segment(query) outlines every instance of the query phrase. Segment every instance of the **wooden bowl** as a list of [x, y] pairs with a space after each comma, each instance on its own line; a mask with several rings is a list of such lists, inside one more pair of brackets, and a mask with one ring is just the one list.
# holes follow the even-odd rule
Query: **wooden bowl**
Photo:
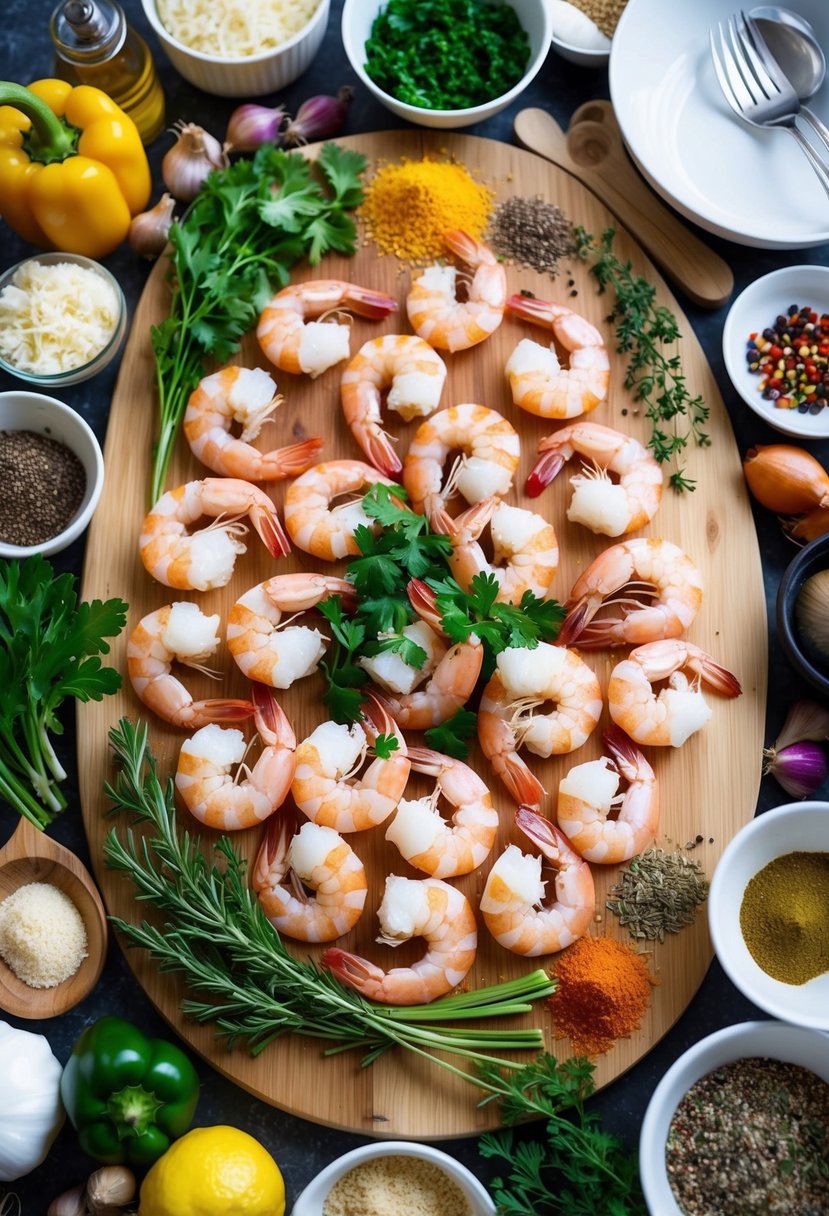
[[0, 957], [0, 1009], [21, 1018], [41, 1020], [60, 1015], [78, 1004], [97, 983], [104, 965], [108, 934], [108, 924], [103, 903], [91, 875], [73, 852], [53, 840], [22, 817], [19, 825], [5, 847], [0, 850], [0, 901], [25, 884], [36, 882], [49, 883], [69, 896], [81, 915], [86, 929], [88, 954], [74, 975], [52, 988], [34, 988], [20, 980]]

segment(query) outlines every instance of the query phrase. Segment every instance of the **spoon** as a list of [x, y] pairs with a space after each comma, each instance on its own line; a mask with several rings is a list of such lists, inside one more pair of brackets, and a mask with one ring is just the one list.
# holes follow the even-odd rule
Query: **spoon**
[[99, 893], [89, 872], [73, 852], [53, 840], [23, 817], [9, 842], [0, 850], [0, 901], [25, 884], [36, 882], [48, 883], [62, 891], [72, 900], [83, 919], [87, 935], [87, 955], [74, 975], [52, 988], [34, 988], [25, 983], [0, 958], [0, 1009], [22, 1018], [42, 1020], [64, 1013], [84, 998], [98, 981], [104, 965], [108, 932], [106, 913]]
[[569, 131], [565, 133], [549, 113], [539, 108], [523, 109], [515, 118], [514, 133], [521, 144], [569, 173], [592, 191], [642, 245], [668, 278], [677, 285], [699, 306], [718, 309], [728, 298], [733, 288], [733, 275], [726, 262], [706, 246], [665, 206], [660, 202], [638, 174], [626, 153], [619, 128], [609, 103], [591, 102], [580, 108], [573, 117]]
[[789, 10], [775, 6], [763, 6], [752, 9], [748, 15], [749, 25], [753, 24], [785, 77], [790, 81], [801, 103], [800, 113], [811, 125], [827, 148], [829, 148], [829, 129], [814, 112], [803, 104], [817, 92], [823, 82], [826, 71], [826, 59], [813, 29], [806, 19]]

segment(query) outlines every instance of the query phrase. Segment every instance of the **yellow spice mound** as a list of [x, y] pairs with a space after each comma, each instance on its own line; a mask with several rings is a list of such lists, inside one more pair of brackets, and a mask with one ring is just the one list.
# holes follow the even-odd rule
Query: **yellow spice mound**
[[393, 254], [402, 260], [414, 263], [427, 261], [446, 254], [443, 234], [459, 227], [478, 239], [483, 238], [494, 203], [494, 192], [473, 178], [461, 162], [427, 160], [407, 160], [382, 166], [368, 185], [360, 213], [370, 235], [382, 253]]

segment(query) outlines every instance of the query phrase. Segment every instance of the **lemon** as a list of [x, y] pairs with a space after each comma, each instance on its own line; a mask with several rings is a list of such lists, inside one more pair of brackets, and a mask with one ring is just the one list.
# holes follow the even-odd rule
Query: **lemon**
[[282, 1175], [272, 1156], [254, 1137], [232, 1126], [219, 1125], [193, 1129], [177, 1140], [151, 1168], [141, 1186], [139, 1216], [285, 1216], [285, 1190]]

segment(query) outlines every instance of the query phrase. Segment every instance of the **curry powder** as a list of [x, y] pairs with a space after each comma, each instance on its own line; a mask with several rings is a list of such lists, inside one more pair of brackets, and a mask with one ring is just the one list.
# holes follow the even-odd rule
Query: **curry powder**
[[759, 871], [747, 884], [740, 907], [740, 927], [748, 949], [759, 966], [771, 977], [788, 984], [800, 985], [829, 970], [829, 854], [814, 852], [793, 852], [776, 858]]
[[569, 1037], [574, 1055], [593, 1057], [610, 1049], [618, 1038], [628, 1036], [638, 1027], [650, 1004], [654, 980], [643, 957], [630, 946], [609, 937], [595, 938], [586, 936], [579, 939], [561, 954], [556, 965], [557, 990], [548, 1000], [552, 1012], [556, 1037]]
[[465, 165], [457, 161], [414, 160], [403, 158], [400, 162], [383, 165], [366, 187], [364, 200], [359, 211], [369, 234], [381, 252], [414, 264], [422, 263], [445, 255], [444, 233], [460, 228], [479, 240], [486, 230], [494, 202], [494, 192], [472, 177]]

